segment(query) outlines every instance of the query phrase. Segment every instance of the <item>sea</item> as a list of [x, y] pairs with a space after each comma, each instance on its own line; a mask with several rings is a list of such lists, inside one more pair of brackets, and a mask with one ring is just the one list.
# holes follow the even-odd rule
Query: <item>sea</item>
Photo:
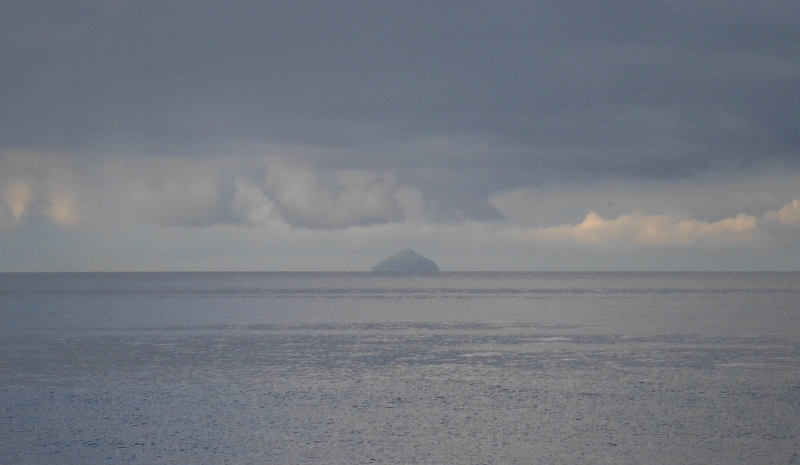
[[800, 464], [800, 273], [443, 272], [434, 274], [328, 273], [4, 273], [0, 274], [0, 464], [728, 464]]

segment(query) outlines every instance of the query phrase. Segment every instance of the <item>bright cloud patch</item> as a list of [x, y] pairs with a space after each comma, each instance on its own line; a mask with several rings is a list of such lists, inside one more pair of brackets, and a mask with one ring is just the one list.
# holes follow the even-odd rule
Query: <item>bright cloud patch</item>
[[34, 152], [0, 152], [0, 192], [2, 196], [0, 204], [0, 227], [7, 229], [19, 227], [30, 217], [42, 216], [57, 226], [75, 226], [81, 221], [79, 199], [83, 198], [82, 185], [88, 185], [88, 182], [82, 182], [75, 174], [75, 166], [70, 162], [62, 158]]
[[742, 214], [714, 222], [709, 222], [687, 217], [674, 215], [622, 215], [614, 219], [606, 219], [591, 211], [580, 224], [537, 229], [539, 237], [551, 240], [568, 240], [591, 244], [604, 244], [619, 241], [629, 241], [639, 245], [655, 247], [674, 245], [690, 245], [699, 241], [718, 242], [724, 243], [751, 240], [755, 238], [758, 220], [752, 216]]
[[43, 208], [34, 210], [43, 213], [52, 222], [60, 226], [76, 226], [80, 219], [77, 199], [72, 192], [62, 187], [52, 187], [46, 196], [36, 195], [30, 184], [23, 182], [15, 182], [5, 189], [2, 208], [0, 208], [0, 222], [5, 229], [12, 228], [20, 225], [31, 210], [31, 206], [36, 202]]
[[280, 221], [280, 216], [274, 203], [268, 198], [264, 194], [263, 190], [257, 184], [241, 179], [235, 180], [236, 191], [233, 203], [233, 212], [237, 222], [258, 226], [263, 226], [271, 222], [275, 222]]
[[785, 205], [780, 209], [776, 211], [770, 211], [765, 216], [766, 219], [774, 220], [786, 225], [800, 225], [800, 199], [796, 199]]
[[19, 221], [22, 217], [33, 200], [32, 192], [30, 187], [27, 183], [21, 182], [16, 182], [7, 188], [5, 192], [4, 201], [9, 210], [11, 215], [15, 221]]
[[389, 175], [364, 171], [338, 171], [320, 174], [304, 166], [294, 165], [281, 161], [271, 163], [263, 187], [267, 198], [275, 204], [284, 220], [295, 226], [317, 229], [337, 229], [352, 226], [386, 223], [403, 220], [404, 216], [403, 210], [394, 196], [397, 187], [393, 178]]

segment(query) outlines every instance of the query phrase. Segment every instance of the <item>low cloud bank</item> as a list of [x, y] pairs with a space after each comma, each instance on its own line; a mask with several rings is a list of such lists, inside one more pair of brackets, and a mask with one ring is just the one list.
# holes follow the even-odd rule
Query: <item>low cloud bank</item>
[[273, 160], [267, 167], [266, 174], [260, 181], [241, 176], [234, 180], [235, 190], [232, 203], [233, 218], [237, 223], [255, 226], [262, 226], [277, 222], [286, 222], [290, 227], [323, 230], [344, 229], [350, 227], [401, 222], [406, 219], [405, 198], [406, 189], [397, 183], [390, 173], [361, 170], [339, 170], [328, 172], [317, 171], [309, 166], [289, 163], [284, 160]]
[[711, 244], [725, 244], [757, 241], [766, 239], [765, 230], [771, 229], [777, 223], [790, 226], [800, 226], [800, 199], [795, 199], [777, 210], [769, 211], [760, 218], [751, 215], [741, 214], [716, 221], [706, 221], [683, 215], [651, 214], [625, 214], [613, 219], [606, 219], [593, 211], [587, 214], [583, 222], [572, 225], [561, 225], [552, 227], [532, 228], [528, 230], [531, 240], [570, 242], [599, 245], [618, 244], [630, 244], [647, 247], [690, 246], [700, 243]]
[[546, 240], [564, 240], [592, 244], [604, 244], [622, 241], [638, 245], [653, 247], [679, 245], [688, 246], [700, 241], [705, 241], [726, 243], [752, 240], [756, 238], [758, 219], [752, 216], [742, 214], [714, 222], [704, 221], [688, 217], [673, 215], [638, 215], [626, 214], [614, 219], [606, 219], [591, 211], [582, 222], [576, 225], [564, 225], [536, 230], [538, 236]]
[[[498, 202], [507, 218], [489, 221], [469, 220], [438, 222], [435, 208], [421, 187], [400, 182], [392, 170], [326, 170], [280, 157], [251, 160], [202, 161], [177, 158], [120, 157], [90, 170], [35, 154], [4, 154], [1, 159], [4, 169], [0, 175], [0, 229], [7, 231], [24, 225], [29, 218], [38, 216], [59, 227], [123, 227], [137, 223], [154, 224], [161, 227], [194, 228], [223, 225], [304, 230], [323, 232], [359, 228], [380, 236], [385, 231], [375, 226], [403, 224], [406, 230], [458, 237], [460, 241], [470, 241], [471, 225], [481, 225], [483, 240], [530, 247], [540, 244], [580, 244], [599, 247], [609, 245], [642, 248], [691, 247], [697, 245], [718, 245], [765, 241], [774, 238], [796, 240], [800, 224], [800, 199], [795, 199], [758, 217], [751, 213], [735, 213], [738, 204], [734, 198], [726, 205], [713, 203], [728, 209], [729, 216], [713, 220], [702, 219], [715, 212], [685, 214], [667, 213], [629, 213], [637, 208], [634, 202], [617, 213], [597, 210], [588, 198], [543, 199], [536, 191], [513, 192]], [[564, 206], [580, 212], [583, 204], [592, 207], [580, 222], [571, 224], [560, 220], [531, 222], [522, 216], [526, 210]], [[613, 195], [626, 199], [635, 199], [637, 190]], [[757, 211], [752, 204], [744, 209]], [[651, 205], [649, 210], [665, 210]], [[479, 248], [482, 240], [473, 238]], [[686, 200], [679, 196], [673, 203]], [[664, 193], [665, 203], [671, 194]]]
[[785, 205], [780, 209], [776, 211], [770, 211], [765, 215], [765, 219], [776, 221], [782, 224], [794, 226], [800, 225], [800, 199], [796, 199]]
[[38, 154], [0, 154], [4, 170], [0, 175], [0, 228], [9, 229], [22, 225], [30, 215], [40, 215], [59, 225], [74, 226], [81, 222], [82, 201], [91, 205], [96, 221], [110, 222], [141, 221], [167, 227], [204, 227], [220, 224], [260, 226], [280, 221], [293, 228], [328, 230], [401, 222], [416, 209], [422, 211], [427, 207], [422, 200], [414, 196], [418, 189], [400, 184], [390, 171], [362, 170], [321, 170], [305, 164], [291, 162], [283, 158], [269, 158], [260, 162], [236, 160], [208, 161], [177, 158], [116, 157], [76, 174], [75, 163], [64, 166], [49, 156]]
[[342, 170], [321, 174], [308, 167], [279, 160], [271, 163], [261, 186], [266, 197], [271, 200], [284, 220], [294, 226], [316, 229], [338, 229], [353, 226], [361, 226], [402, 221], [406, 217], [394, 194], [398, 186], [390, 174], [366, 171]]

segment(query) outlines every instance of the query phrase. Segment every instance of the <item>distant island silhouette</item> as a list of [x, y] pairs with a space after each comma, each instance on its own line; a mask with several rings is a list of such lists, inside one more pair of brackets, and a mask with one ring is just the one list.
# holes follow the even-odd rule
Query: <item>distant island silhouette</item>
[[439, 268], [433, 261], [421, 255], [410, 249], [405, 249], [387, 258], [376, 265], [371, 270], [375, 272], [438, 272]]

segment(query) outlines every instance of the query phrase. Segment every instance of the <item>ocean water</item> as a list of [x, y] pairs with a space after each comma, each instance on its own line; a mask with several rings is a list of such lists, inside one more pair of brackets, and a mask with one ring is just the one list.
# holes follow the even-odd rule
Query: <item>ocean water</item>
[[200, 464], [342, 464], [365, 463], [446, 464], [800, 464], [800, 273], [441, 273], [434, 275], [401, 275], [366, 273], [102, 273], [20, 274], [0, 274], [0, 464], [173, 463]]

